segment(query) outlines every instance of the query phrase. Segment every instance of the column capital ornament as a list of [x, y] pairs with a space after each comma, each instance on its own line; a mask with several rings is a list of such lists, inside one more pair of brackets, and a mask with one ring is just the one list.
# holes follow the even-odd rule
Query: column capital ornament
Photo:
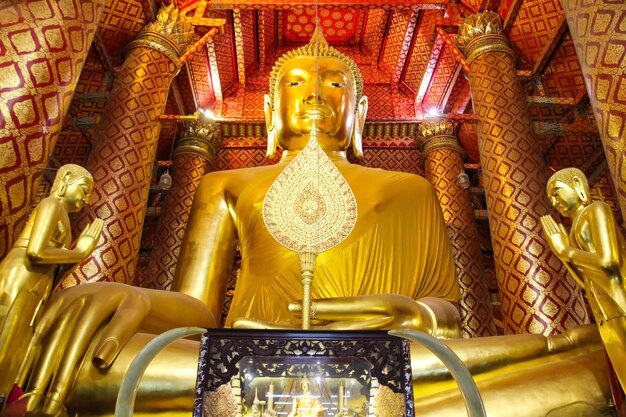
[[173, 156], [189, 153], [201, 156], [207, 160], [213, 162], [217, 152], [221, 145], [222, 137], [220, 128], [217, 123], [211, 123], [198, 120], [193, 120], [185, 123], [185, 131], [183, 137], [179, 139], [174, 150]]
[[459, 143], [454, 132], [454, 123], [449, 121], [425, 121], [419, 124], [418, 146], [420, 146], [423, 158], [430, 152], [434, 150], [443, 148], [455, 150], [465, 157], [465, 151]]
[[459, 48], [465, 55], [469, 64], [479, 56], [485, 53], [494, 51], [507, 53], [514, 57], [513, 51], [510, 47], [507, 39], [502, 32], [502, 23], [500, 17], [496, 12], [491, 11], [487, 11], [468, 16], [459, 26], [459, 30], [457, 36], [457, 44]]
[[179, 59], [191, 44], [195, 35], [194, 28], [184, 13], [179, 11], [172, 2], [168, 7], [162, 6], [159, 11], [156, 20], [147, 24], [137, 38], [128, 45], [129, 50], [136, 47], [145, 47], [154, 49], [162, 53], [170, 59], [177, 67], [181, 66]]

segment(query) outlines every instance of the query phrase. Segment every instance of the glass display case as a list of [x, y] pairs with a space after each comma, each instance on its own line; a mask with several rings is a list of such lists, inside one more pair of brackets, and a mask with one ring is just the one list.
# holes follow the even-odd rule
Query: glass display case
[[196, 417], [242, 417], [246, 416], [321, 417], [339, 416], [362, 417], [413, 417], [410, 359], [408, 341], [377, 331], [359, 332], [277, 331], [235, 330], [208, 330], [202, 338], [194, 412]]

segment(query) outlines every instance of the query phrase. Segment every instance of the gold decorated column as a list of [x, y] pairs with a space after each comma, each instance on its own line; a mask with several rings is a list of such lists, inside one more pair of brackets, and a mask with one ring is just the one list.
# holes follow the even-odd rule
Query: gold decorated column
[[152, 250], [148, 271], [148, 281], [146, 286], [161, 289], [169, 289], [173, 279], [180, 248], [195, 192], [202, 177], [212, 169], [215, 157], [221, 141], [221, 133], [217, 125], [198, 121], [191, 121], [186, 123], [184, 136], [177, 142], [173, 155], [172, 176], [172, 184], [162, 208], [157, 231], [158, 238]]
[[429, 121], [420, 124], [420, 142], [426, 178], [433, 184], [440, 202], [451, 242], [457, 275], [461, 291], [461, 300], [460, 305], [463, 337], [491, 336], [496, 334], [495, 324], [486, 280], [482, 254], [472, 206], [467, 189], [460, 186], [457, 178], [463, 170], [463, 150], [455, 137], [453, 123], [446, 121]]
[[564, 12], [580, 64], [589, 98], [599, 130], [608, 164], [616, 189], [622, 217], [626, 219], [626, 155], [624, 147], [626, 138], [626, 2], [601, 0], [584, 1], [578, 0], [563, 0]]
[[464, 52], [470, 67], [469, 77], [475, 114], [478, 120], [477, 131], [481, 166], [485, 188], [494, 258], [506, 333], [535, 333], [547, 335], [561, 332], [569, 328], [589, 321], [580, 290], [551, 251], [542, 233], [539, 219], [542, 215], [552, 212], [545, 194], [547, 174], [541, 151], [534, 135], [527, 107], [527, 97], [517, 77], [515, 58], [506, 38], [501, 34], [502, 27], [499, 16], [492, 11], [469, 16], [460, 27], [458, 38], [459, 46]]
[[76, 2], [69, 0], [47, 0], [37, 1], [9, 0], [0, 2], [0, 114], [0, 259], [4, 258], [24, 226], [32, 205], [32, 198], [37, 190], [42, 171], [47, 165], [63, 122], [63, 116], [67, 112], [78, 80], [95, 34], [100, 16], [104, 8], [104, 0], [97, 0]]
[[93, 174], [95, 186], [90, 207], [77, 221], [82, 227], [94, 217], [101, 217], [105, 223], [102, 239], [88, 260], [77, 268], [62, 284], [66, 287], [93, 280], [132, 283], [139, 247], [160, 128], [159, 117], [164, 110], [171, 81], [180, 68], [179, 59], [193, 37], [193, 28], [174, 6], [162, 7], [155, 22], [148, 24], [134, 41], [130, 43], [124, 63], [117, 75], [104, 112], [101, 127], [94, 141], [86, 167]]

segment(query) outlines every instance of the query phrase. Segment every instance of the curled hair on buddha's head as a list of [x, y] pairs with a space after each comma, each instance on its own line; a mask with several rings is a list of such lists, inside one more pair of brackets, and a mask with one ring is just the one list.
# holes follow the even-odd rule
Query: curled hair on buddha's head
[[289, 51], [282, 55], [275, 63], [270, 74], [269, 83], [269, 92], [270, 102], [273, 107], [274, 103], [276, 85], [280, 71], [284, 64], [292, 58], [306, 56], [321, 58], [336, 58], [341, 60], [349, 67], [350, 71], [353, 76], [356, 101], [358, 103], [363, 94], [363, 81], [361, 73], [356, 63], [349, 57], [328, 44], [322, 33], [321, 27], [317, 27], [308, 44]]
[[589, 184], [587, 178], [583, 172], [577, 168], [571, 167], [562, 169], [554, 173], [548, 180], [547, 184], [551, 184], [556, 181], [562, 182], [574, 188], [577, 184], [578, 186], [576, 179], [578, 179], [580, 184], [585, 192], [585, 193], [589, 194]]
[[51, 188], [51, 193], [55, 192], [60, 196], [64, 195], [66, 186], [73, 183], [80, 178], [88, 178], [93, 184], [94, 180], [90, 172], [80, 165], [72, 164], [65, 164], [58, 169], [58, 170]]

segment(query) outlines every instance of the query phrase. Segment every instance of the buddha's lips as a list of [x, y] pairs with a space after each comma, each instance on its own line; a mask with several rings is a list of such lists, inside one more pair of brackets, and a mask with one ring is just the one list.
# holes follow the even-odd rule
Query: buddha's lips
[[301, 119], [320, 120], [331, 116], [331, 112], [327, 109], [313, 108], [315, 109], [309, 109], [298, 112], [297, 117]]

